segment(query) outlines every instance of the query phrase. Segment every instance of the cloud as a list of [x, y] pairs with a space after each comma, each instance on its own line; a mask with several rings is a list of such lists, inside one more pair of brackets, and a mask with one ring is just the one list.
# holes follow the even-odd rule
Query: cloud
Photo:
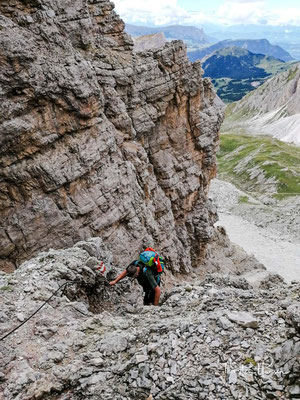
[[265, 1], [259, 0], [227, 0], [228, 3], [261, 3]]
[[176, 24], [200, 24], [206, 21], [209, 21], [209, 17], [200, 12], [196, 12], [192, 13], [177, 5], [178, 1], [179, 0], [115, 0], [115, 10], [125, 22], [136, 24], [142, 23], [143, 24], [165, 25]]
[[260, 20], [265, 18], [264, 6], [264, 2], [256, 0], [251, 1], [247, 0], [231, 0], [227, 1], [219, 7], [216, 13], [216, 16], [221, 22], [226, 23], [238, 24], [243, 23], [256, 23]]
[[300, 26], [300, 8], [288, 8], [287, 4], [285, 8], [276, 8], [268, 9], [264, 0], [225, 0], [213, 13], [207, 14], [195, 11], [190, 13], [178, 5], [178, 0], [115, 0], [116, 11], [125, 22], [134, 24], [163, 25], [179, 24], [188, 25], [200, 25], [206, 22], [229, 25], [240, 24], [256, 24], [279, 25], [293, 25]]
[[115, 3], [117, 13], [127, 22], [133, 23], [138, 22], [149, 23], [159, 25], [167, 24], [176, 22], [177, 23], [189, 17], [189, 13], [177, 5], [177, 0], [129, 0], [116, 0]]

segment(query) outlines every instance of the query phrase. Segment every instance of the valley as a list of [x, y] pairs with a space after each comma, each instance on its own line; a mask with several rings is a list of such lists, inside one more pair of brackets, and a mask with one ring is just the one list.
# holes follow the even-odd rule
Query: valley
[[300, 74], [299, 63], [296, 63], [287, 71], [281, 73], [267, 80], [264, 84], [245, 96], [239, 101], [228, 105], [226, 109], [226, 117], [222, 127], [222, 133], [248, 133], [251, 135], [266, 135], [274, 137], [282, 141], [296, 144], [300, 144], [300, 133], [298, 128], [300, 119], [300, 99], [299, 95], [300, 91]]
[[251, 193], [258, 198], [263, 198], [267, 196], [274, 199], [283, 199], [289, 196], [300, 195], [300, 149], [290, 144], [284, 143], [271, 137], [265, 136], [254, 136], [243, 134], [228, 134], [221, 135], [220, 148], [218, 155], [219, 177], [233, 183], [242, 190], [247, 191]]
[[[220, 179], [214, 179], [211, 184], [210, 193], [211, 197], [217, 205], [219, 220], [216, 224], [224, 227], [232, 242], [240, 246], [249, 254], [253, 254], [257, 260], [264, 264], [268, 272], [279, 274], [289, 283], [294, 280], [299, 281], [300, 249], [300, 234], [299, 230], [300, 220], [300, 195], [295, 197], [279, 201], [274, 201], [274, 199], [266, 196], [259, 201], [251, 192], [245, 192], [237, 188], [233, 184]], [[249, 272], [249, 279], [251, 279], [252, 272]], [[267, 272], [261, 272], [262, 277]]]

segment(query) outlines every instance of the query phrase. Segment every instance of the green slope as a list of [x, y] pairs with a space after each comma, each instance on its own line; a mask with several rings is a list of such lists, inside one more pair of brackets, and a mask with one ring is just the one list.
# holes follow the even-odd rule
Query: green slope
[[219, 177], [233, 183], [242, 190], [250, 192], [254, 195], [267, 194], [271, 194], [278, 198], [282, 198], [293, 195], [300, 195], [300, 148], [279, 141], [270, 137], [255, 137], [247, 135], [221, 134], [220, 149], [218, 155]]
[[202, 60], [202, 66], [204, 70], [204, 76], [210, 77], [220, 98], [226, 103], [230, 103], [239, 100], [247, 94], [263, 84], [270, 78], [289, 69], [294, 66], [294, 62], [285, 62], [266, 55], [252, 53], [244, 49], [233, 47], [220, 49], [216, 51]]

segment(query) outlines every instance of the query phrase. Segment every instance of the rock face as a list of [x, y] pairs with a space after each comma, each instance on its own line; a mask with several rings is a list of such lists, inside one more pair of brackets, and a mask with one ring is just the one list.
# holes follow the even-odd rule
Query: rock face
[[134, 43], [134, 51], [139, 52], [147, 50], [156, 50], [160, 48], [164, 47], [165, 43], [166, 43], [166, 39], [163, 33], [159, 31], [159, 33], [147, 35], [144, 35], [133, 39]]
[[125, 280], [113, 287], [107, 285], [105, 278], [96, 271], [100, 260], [104, 261], [110, 278], [117, 273], [111, 267], [112, 255], [98, 237], [78, 243], [68, 250], [50, 250], [23, 264], [11, 275], [0, 272], [0, 339], [29, 316], [65, 282], [70, 281], [74, 283], [55, 295], [48, 304], [14, 333], [0, 342], [0, 399], [13, 400], [55, 399], [59, 400], [88, 398], [92, 400], [173, 399], [278, 399], [299, 398], [300, 371], [299, 300], [300, 284], [286, 285], [272, 281], [268, 287], [262, 285], [257, 289], [252, 288], [238, 269], [238, 275], [225, 276], [213, 274], [201, 281], [196, 277], [190, 282], [181, 281], [169, 291], [163, 287], [162, 307], [143, 307], [136, 286]]
[[286, 142], [300, 143], [300, 136], [298, 127], [300, 119], [300, 72], [299, 63], [295, 63], [289, 70], [269, 79], [266, 83], [255, 90], [236, 103], [230, 105], [226, 112], [227, 116], [223, 128], [224, 131], [231, 131], [240, 129], [244, 132], [255, 134], [267, 134]]
[[213, 230], [214, 214], [207, 196], [209, 182], [216, 172], [215, 152], [218, 141], [218, 131], [223, 118], [223, 107], [213, 90], [210, 81], [201, 78], [202, 71], [199, 63], [191, 64], [187, 59], [185, 46], [179, 41], [166, 44], [163, 49], [134, 54], [132, 40], [123, 30], [124, 24], [113, 11], [113, 4], [105, 0], [10, 1], [5, 0], [0, 3], [0, 57], [3, 67], [0, 72], [1, 98], [0, 123], [0, 242], [0, 263], [3, 269], [13, 268], [25, 259], [41, 250], [51, 248], [64, 248], [92, 236], [101, 236], [116, 257], [123, 264], [128, 261], [145, 245], [159, 246], [174, 270], [187, 271], [202, 260]]

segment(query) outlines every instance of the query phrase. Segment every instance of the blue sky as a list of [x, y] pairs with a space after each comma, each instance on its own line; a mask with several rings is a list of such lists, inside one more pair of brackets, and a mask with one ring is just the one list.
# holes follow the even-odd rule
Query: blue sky
[[281, 25], [289, 25], [300, 26], [300, 0], [195, 0], [114, 0], [116, 11], [126, 23], [160, 25], [169, 24], [200, 25], [206, 23], [213, 23], [226, 25], [243, 24], [263, 24], [276, 26]]

